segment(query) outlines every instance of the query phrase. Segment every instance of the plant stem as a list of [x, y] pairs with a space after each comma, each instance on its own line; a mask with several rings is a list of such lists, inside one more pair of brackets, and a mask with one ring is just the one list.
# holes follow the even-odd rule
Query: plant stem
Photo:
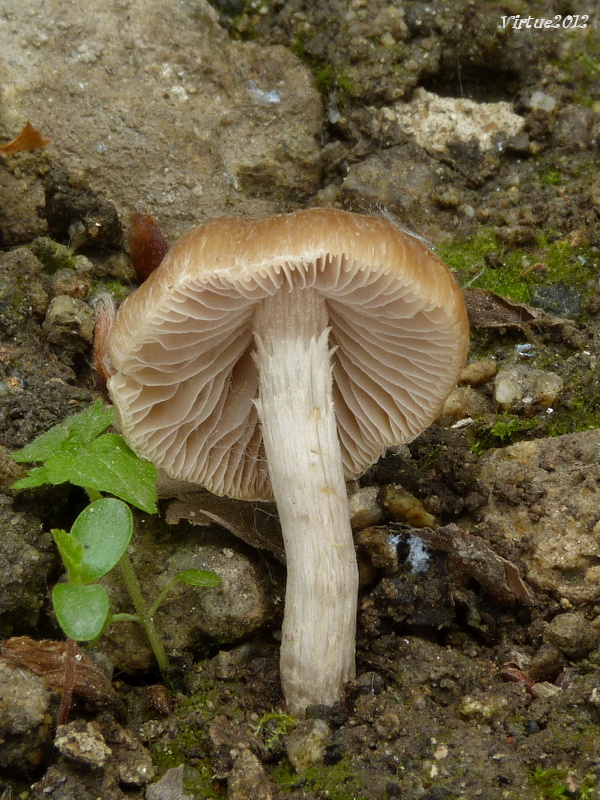
[[64, 655], [64, 663], [65, 667], [64, 672], [62, 698], [58, 718], [58, 724], [63, 725], [67, 724], [70, 710], [71, 709], [73, 692], [75, 680], [75, 662], [76, 644], [73, 639], [67, 637], [66, 641]]
[[162, 591], [152, 605], [149, 611], [149, 615], [153, 617], [157, 610], [164, 601], [166, 597], [171, 590], [179, 580], [179, 576], [177, 576], [173, 579], [172, 579]]
[[125, 553], [119, 563], [122, 575], [133, 603], [138, 618], [145, 631], [166, 685], [170, 687], [168, 675], [170, 664], [164, 648], [154, 625], [152, 614], [148, 612], [141, 590], [130, 559]]

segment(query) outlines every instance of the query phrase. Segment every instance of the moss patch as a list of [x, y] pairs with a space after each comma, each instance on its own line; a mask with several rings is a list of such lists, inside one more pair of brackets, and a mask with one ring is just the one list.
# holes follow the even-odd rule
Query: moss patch
[[68, 247], [55, 241], [48, 237], [39, 237], [32, 241], [29, 248], [42, 264], [48, 273], [53, 274], [60, 269], [67, 268], [72, 269], [76, 269], [77, 265], [73, 251]]
[[530, 248], [511, 249], [500, 241], [492, 231], [483, 228], [477, 235], [440, 248], [439, 255], [456, 273], [463, 288], [481, 288], [493, 291], [516, 302], [532, 303], [536, 287], [563, 285], [578, 293], [584, 302], [592, 295], [592, 283], [600, 265], [600, 254], [586, 243], [573, 244], [568, 238], [552, 241], [547, 234], [539, 233], [536, 245]]
[[330, 800], [371, 800], [365, 792], [364, 784], [356, 770], [350, 757], [345, 757], [333, 766], [320, 765], [309, 768], [300, 775], [296, 774], [287, 761], [276, 767], [272, 774], [275, 781], [284, 791], [290, 791], [301, 786], [319, 797], [326, 797]]
[[539, 422], [534, 418], [522, 418], [512, 414], [504, 413], [490, 420], [481, 420], [471, 426], [468, 432], [469, 442], [472, 452], [478, 455], [489, 449], [507, 446], [522, 440], [538, 436]]
[[214, 784], [213, 775], [213, 765], [210, 759], [206, 729], [207, 724], [226, 709], [228, 719], [233, 719], [237, 717], [241, 720], [244, 715], [233, 699], [236, 693], [235, 684], [222, 685], [217, 681], [208, 678], [203, 681], [198, 681], [194, 692], [189, 696], [179, 698], [177, 709], [171, 718], [173, 725], [166, 738], [158, 740], [151, 745], [152, 759], [160, 777], [169, 769], [184, 765], [184, 793], [192, 794], [193, 798], [223, 798], [222, 787]]
[[[569, 785], [569, 771], [562, 767], [554, 767], [544, 768], [539, 764], [530, 779], [531, 786], [539, 792], [539, 797], [544, 800], [560, 800], [574, 797], [578, 800], [587, 800], [597, 795], [595, 789], [596, 783], [595, 777], [588, 775], [580, 782], [573, 780]], [[576, 783], [580, 784], [575, 788]]]

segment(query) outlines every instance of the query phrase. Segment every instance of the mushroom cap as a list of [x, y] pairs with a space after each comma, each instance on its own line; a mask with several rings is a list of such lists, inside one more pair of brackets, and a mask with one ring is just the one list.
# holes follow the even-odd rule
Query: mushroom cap
[[203, 485], [214, 493], [245, 499], [270, 499], [272, 495], [255, 401], [258, 396], [258, 373], [253, 357], [253, 316], [255, 307], [268, 295], [311, 287], [322, 293], [329, 316], [334, 402], [345, 475], [355, 476], [376, 461], [386, 447], [412, 440], [436, 418], [463, 365], [468, 344], [468, 321], [460, 289], [446, 266], [419, 239], [382, 218], [329, 209], [312, 209], [258, 219], [230, 217], [210, 220], [181, 238], [169, 251], [159, 268], [120, 307], [107, 344], [115, 374], [107, 382], [123, 435], [134, 450], [173, 477]]

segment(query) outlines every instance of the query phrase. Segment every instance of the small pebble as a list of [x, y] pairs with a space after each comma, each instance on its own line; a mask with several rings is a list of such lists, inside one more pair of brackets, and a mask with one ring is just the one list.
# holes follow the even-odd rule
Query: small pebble
[[561, 689], [555, 685], [549, 682], [543, 681], [534, 684], [531, 689], [531, 695], [537, 699], [547, 699], [555, 696], [561, 693]]
[[451, 392], [444, 403], [442, 410], [442, 416], [455, 420], [460, 420], [469, 417], [475, 417], [480, 416], [491, 411], [490, 404], [486, 398], [469, 386], [457, 386]]
[[91, 286], [91, 277], [89, 273], [76, 271], [68, 268], [62, 268], [57, 271], [52, 278], [51, 291], [54, 296], [63, 295], [78, 299], [83, 300], [87, 297]]
[[460, 716], [467, 720], [480, 721], [489, 721], [498, 717], [503, 714], [508, 704], [507, 698], [503, 696], [491, 694], [482, 699], [467, 695], [462, 698], [458, 705], [457, 711]]
[[525, 723], [525, 728], [528, 734], [534, 734], [539, 732], [540, 728], [539, 723], [535, 720], [527, 720]]
[[548, 94], [539, 90], [533, 93], [529, 100], [529, 105], [532, 110], [537, 111], [537, 110], [544, 111], [551, 114], [558, 106], [558, 102], [555, 98]]
[[495, 377], [498, 371], [498, 367], [496, 361], [491, 358], [484, 358], [466, 365], [461, 372], [459, 379], [459, 383], [465, 383], [471, 386], [478, 386], [487, 383]]
[[310, 767], [323, 762], [324, 756], [331, 737], [331, 728], [321, 719], [310, 719], [300, 723], [295, 730], [286, 736], [285, 742], [288, 758], [296, 772], [302, 772]]
[[48, 340], [54, 344], [62, 345], [72, 337], [76, 336], [86, 342], [91, 342], [93, 338], [94, 326], [94, 315], [92, 310], [84, 301], [65, 295], [58, 295], [50, 303], [42, 329]]
[[528, 666], [527, 673], [534, 682], [545, 681], [553, 681], [560, 673], [566, 664], [565, 660], [558, 649], [552, 644], [543, 644], [536, 652], [532, 658]]
[[436, 527], [436, 521], [434, 516], [426, 511], [421, 501], [416, 498], [400, 485], [387, 485], [382, 488], [381, 495], [381, 500], [384, 506], [395, 521], [406, 523], [418, 528], [423, 527]]
[[271, 800], [272, 794], [268, 779], [260, 761], [251, 750], [244, 748], [236, 757], [231, 770], [227, 779], [227, 795], [230, 800]]
[[351, 527], [353, 531], [359, 531], [372, 526], [377, 525], [383, 521], [384, 517], [384, 511], [378, 499], [379, 489], [375, 486], [360, 488], [349, 496], [349, 506]]
[[66, 725], [58, 726], [55, 741], [55, 745], [58, 750], [67, 760], [84, 767], [102, 768], [112, 754], [112, 750], [108, 747], [103, 736], [92, 723], [85, 723], [78, 721]]
[[584, 658], [598, 645], [599, 633], [587, 619], [581, 614], [574, 612], [557, 615], [549, 624], [544, 631], [543, 638], [545, 642], [553, 645], [569, 659], [578, 660]]
[[528, 406], [539, 405], [546, 408], [551, 407], [556, 401], [563, 389], [563, 379], [557, 374], [531, 368], [526, 365], [518, 365], [500, 370], [495, 379], [494, 396], [501, 409], [508, 411], [515, 411]]

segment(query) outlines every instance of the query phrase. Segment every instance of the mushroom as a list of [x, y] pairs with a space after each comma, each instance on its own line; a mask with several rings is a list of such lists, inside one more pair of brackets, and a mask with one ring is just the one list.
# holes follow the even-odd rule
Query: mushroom
[[282, 687], [289, 712], [302, 717], [308, 704], [334, 704], [355, 672], [355, 634], [358, 587], [357, 565], [349, 519], [345, 479], [366, 470], [389, 446], [411, 441], [435, 419], [464, 362], [468, 340], [468, 322], [460, 290], [447, 268], [420, 240], [385, 219], [329, 209], [312, 209], [253, 220], [233, 217], [210, 220], [181, 238], [146, 282], [121, 305], [107, 346], [114, 373], [107, 383], [123, 435], [134, 450], [173, 477], [201, 484], [213, 493], [244, 499], [275, 499], [280, 517], [287, 560], [287, 581], [280, 663]]

